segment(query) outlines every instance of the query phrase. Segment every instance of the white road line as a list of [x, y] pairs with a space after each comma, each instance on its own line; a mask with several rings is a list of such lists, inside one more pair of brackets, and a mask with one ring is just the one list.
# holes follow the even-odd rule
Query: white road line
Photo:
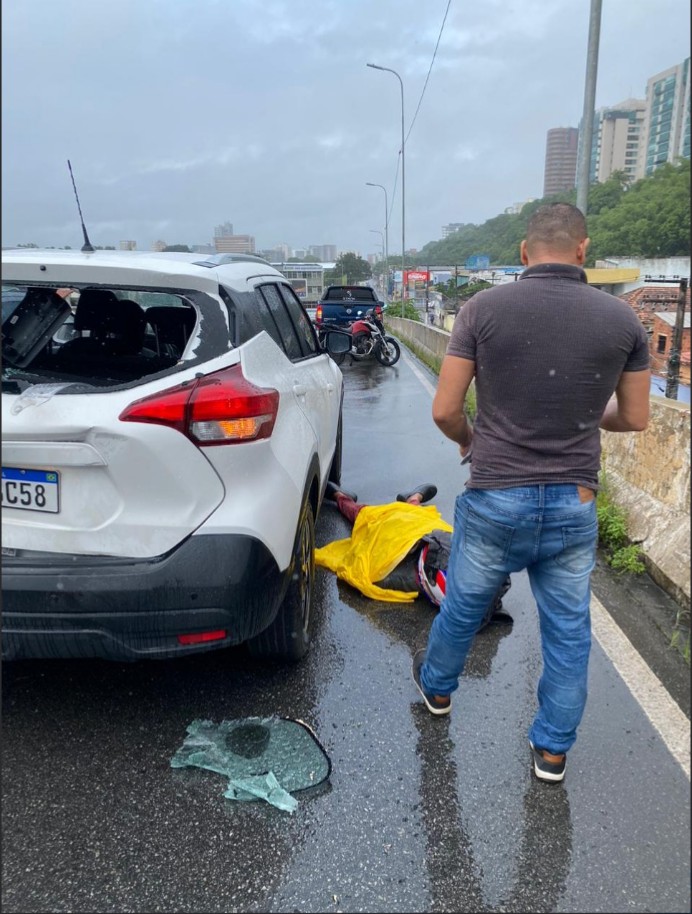
[[434, 398], [436, 390], [435, 386], [430, 381], [407, 354], [402, 353], [403, 359], [411, 369], [415, 375], [430, 395], [430, 396]]
[[600, 601], [592, 595], [591, 600], [592, 631], [622, 679], [663, 740], [669, 750], [690, 779], [690, 722], [674, 700], [643, 659]]
[[[600, 601], [592, 594], [591, 602], [592, 631], [607, 656], [639, 705], [661, 737], [667, 748], [690, 779], [690, 747], [691, 731], [690, 722], [662, 684]], [[407, 354], [404, 359], [428, 393], [434, 398], [435, 387]]]

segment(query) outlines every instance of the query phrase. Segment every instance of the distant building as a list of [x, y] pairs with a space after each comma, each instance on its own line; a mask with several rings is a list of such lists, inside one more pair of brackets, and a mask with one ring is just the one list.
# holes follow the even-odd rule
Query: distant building
[[604, 183], [616, 171], [624, 172], [630, 179], [636, 180], [644, 147], [644, 126], [646, 111], [646, 101], [637, 99], [628, 99], [615, 106], [601, 109], [595, 113], [590, 171], [590, 183]]
[[293, 249], [292, 256], [300, 260], [304, 260], [309, 253], [307, 249]]
[[152, 250], [158, 252], [162, 252], [166, 248], [167, 244], [164, 240], [158, 240], [153, 242], [152, 246]]
[[[680, 287], [674, 283], [664, 285], [658, 284], [654, 281], [646, 283], [633, 290], [618, 296], [629, 304], [642, 323], [647, 332], [651, 334], [653, 330], [654, 318], [658, 315], [665, 313], [676, 315]], [[687, 293], [686, 308], [689, 309], [690, 299], [690, 291], [688, 287]]]
[[504, 214], [519, 214], [528, 203], [534, 202], [534, 198], [529, 198], [525, 201], [516, 203], [504, 209]]
[[190, 245], [190, 250], [194, 253], [207, 254], [211, 254], [215, 253], [215, 246], [209, 243], [204, 244]]
[[119, 243], [119, 250], [128, 251], [132, 251], [136, 250], [136, 241], [132, 240], [121, 240]]
[[225, 222], [225, 223], [215, 226], [214, 231], [214, 237], [228, 237], [234, 235], [233, 225], [229, 222]]
[[[654, 315], [653, 324], [650, 341], [651, 369], [654, 374], [665, 375], [668, 369], [668, 362], [670, 355], [676, 318], [676, 312], [667, 312]], [[679, 381], [690, 384], [690, 313], [684, 313], [684, 319], [681, 346], [681, 359]]]
[[637, 177], [642, 178], [652, 174], [658, 166], [667, 162], [674, 162], [679, 157], [690, 158], [690, 57], [680, 64], [663, 71], [650, 78], [647, 83], [646, 102], [645, 136], [643, 152]]
[[303, 302], [318, 302], [324, 290], [324, 276], [325, 268], [322, 263], [293, 263], [275, 262], [271, 264], [281, 271], [290, 282]]
[[576, 178], [577, 154], [579, 130], [574, 127], [551, 128], [547, 133], [543, 197], [552, 196], [575, 188]]
[[333, 244], [323, 244], [321, 245], [310, 245], [308, 251], [311, 256], [317, 257], [319, 261], [324, 262], [336, 261], [337, 257], [337, 246]]
[[217, 253], [255, 253], [255, 237], [248, 235], [230, 235], [226, 236], [215, 236], [214, 241], [215, 249]]
[[442, 237], [443, 239], [456, 232], [465, 226], [463, 223], [451, 223], [446, 225], [442, 226]]

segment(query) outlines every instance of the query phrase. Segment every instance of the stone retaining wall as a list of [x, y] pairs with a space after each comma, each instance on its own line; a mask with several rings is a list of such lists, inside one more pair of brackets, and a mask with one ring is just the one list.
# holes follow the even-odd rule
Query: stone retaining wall
[[[603, 462], [606, 482], [612, 499], [627, 512], [630, 538], [641, 545], [650, 575], [685, 609], [690, 607], [690, 405], [652, 395], [650, 423], [646, 431], [639, 433], [602, 433]], [[405, 343], [437, 369], [445, 353], [449, 336], [448, 332], [414, 321], [388, 316], [386, 320], [389, 331]]]

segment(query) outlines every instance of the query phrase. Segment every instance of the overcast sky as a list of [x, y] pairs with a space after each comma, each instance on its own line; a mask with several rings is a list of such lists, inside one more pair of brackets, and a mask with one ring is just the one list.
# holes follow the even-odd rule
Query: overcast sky
[[[401, 135], [400, 88], [395, 75], [366, 68], [367, 61], [395, 69], [403, 78], [407, 132], [424, 85], [448, 0], [80, 0], [2, 0], [2, 242], [81, 247], [82, 240], [66, 159], [71, 160], [91, 241], [102, 246], [133, 238], [145, 250], [156, 240], [194, 245], [211, 241], [215, 225], [230, 220], [236, 232], [255, 235], [258, 250], [284, 242], [295, 248], [327, 243], [365, 255], [379, 250], [385, 221], [384, 193], [365, 181], [385, 185], [392, 213], [389, 225], [390, 255], [401, 251], [401, 179], [393, 197]], [[590, 0], [453, 0], [420, 111], [406, 144], [406, 246], [418, 248], [441, 237], [441, 226], [450, 222], [484, 222], [515, 202], [542, 196], [546, 131], [557, 126], [577, 126], [582, 115]], [[688, 0], [603, 0], [596, 107], [613, 105], [629, 97], [644, 98], [647, 78], [689, 56], [690, 13]]]

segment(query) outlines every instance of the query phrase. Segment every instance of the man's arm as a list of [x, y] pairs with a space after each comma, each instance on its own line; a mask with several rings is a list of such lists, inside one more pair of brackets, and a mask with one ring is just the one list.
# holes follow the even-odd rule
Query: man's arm
[[475, 361], [454, 356], [445, 356], [442, 363], [436, 394], [433, 403], [432, 413], [434, 422], [447, 437], [458, 444], [463, 457], [468, 452], [472, 438], [472, 427], [464, 411], [465, 397], [475, 373]]
[[608, 402], [600, 423], [600, 428], [613, 432], [643, 431], [647, 426], [649, 418], [650, 388], [650, 370], [623, 372], [621, 376], [613, 398]]

